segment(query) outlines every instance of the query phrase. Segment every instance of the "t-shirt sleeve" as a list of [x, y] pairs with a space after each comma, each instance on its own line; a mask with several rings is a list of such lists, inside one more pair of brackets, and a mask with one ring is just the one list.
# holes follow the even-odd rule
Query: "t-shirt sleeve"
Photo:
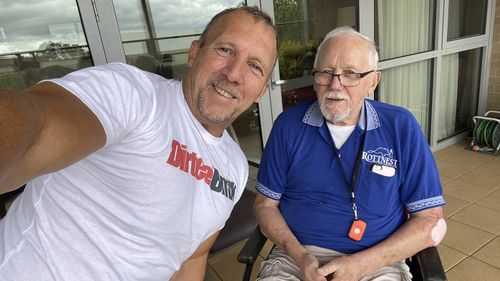
[[279, 200], [284, 190], [286, 183], [287, 168], [289, 161], [289, 152], [287, 148], [286, 140], [284, 135], [285, 131], [285, 124], [284, 119], [281, 115], [274, 124], [264, 150], [259, 169], [256, 188], [258, 192], [274, 200]]
[[441, 206], [445, 204], [442, 193], [442, 188], [439, 177], [438, 171], [435, 160], [428, 144], [416, 120], [412, 118], [411, 130], [410, 131], [406, 148], [407, 160], [401, 159], [406, 163], [405, 178], [401, 191], [401, 197], [403, 202], [410, 213], [419, 211], [430, 208]]
[[110, 64], [97, 66], [83, 69], [72, 72], [61, 78], [49, 80], [65, 88], [79, 98], [97, 117], [101, 123], [105, 131], [107, 139], [106, 145], [116, 142], [133, 130], [142, 130], [147, 127], [148, 122], [152, 119], [151, 115], [155, 112], [154, 107], [156, 103], [154, 80], [154, 76], [129, 65], [121, 63], [112, 63]]

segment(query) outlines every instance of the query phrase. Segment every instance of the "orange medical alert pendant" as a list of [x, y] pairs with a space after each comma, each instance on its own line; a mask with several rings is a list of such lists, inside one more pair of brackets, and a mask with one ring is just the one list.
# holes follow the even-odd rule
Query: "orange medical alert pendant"
[[349, 238], [350, 238], [356, 241], [360, 241], [362, 238], [364, 234], [366, 227], [366, 222], [363, 222], [365, 221], [359, 219], [355, 219], [352, 224], [348, 234]]

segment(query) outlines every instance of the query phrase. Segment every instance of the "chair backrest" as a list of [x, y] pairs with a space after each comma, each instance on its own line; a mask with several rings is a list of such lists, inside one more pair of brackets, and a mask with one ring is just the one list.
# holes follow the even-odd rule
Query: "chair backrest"
[[19, 188], [15, 190], [2, 194], [0, 194], [0, 219], [1, 219], [6, 215], [7, 209], [6, 207], [7, 203], [8, 203], [16, 198], [19, 194], [23, 192], [25, 186], [24, 185]]
[[[241, 197], [233, 209], [229, 218], [224, 227], [221, 231], [210, 251], [211, 255], [219, 251], [227, 248], [249, 237], [251, 233], [257, 225], [256, 219], [253, 213], [252, 207], [255, 200], [256, 194], [252, 191], [245, 188]], [[235, 129], [231, 126], [226, 130], [236, 143], [239, 144]]]
[[256, 195], [252, 190], [245, 189], [240, 199], [235, 206], [229, 218], [224, 227], [221, 231], [210, 251], [211, 255], [223, 249], [225, 249], [249, 237], [252, 232], [257, 226], [257, 222], [252, 210], [253, 203]]

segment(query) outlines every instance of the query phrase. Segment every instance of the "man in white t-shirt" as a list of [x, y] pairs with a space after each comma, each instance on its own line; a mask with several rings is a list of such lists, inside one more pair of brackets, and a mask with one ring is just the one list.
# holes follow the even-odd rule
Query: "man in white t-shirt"
[[258, 101], [267, 90], [269, 77], [277, 57], [277, 34], [270, 18], [256, 8], [242, 7], [222, 11], [213, 18], [199, 39], [191, 44], [188, 57], [189, 70], [182, 82], [167, 79], [122, 63], [115, 63], [78, 70], [61, 78], [41, 82], [22, 93], [0, 90], [0, 193], [8, 192], [27, 182], [25, 191], [15, 200], [5, 218], [0, 221], [0, 280], [203, 280], [208, 252], [242, 192], [249, 172], [244, 154], [224, 130], [254, 102]]

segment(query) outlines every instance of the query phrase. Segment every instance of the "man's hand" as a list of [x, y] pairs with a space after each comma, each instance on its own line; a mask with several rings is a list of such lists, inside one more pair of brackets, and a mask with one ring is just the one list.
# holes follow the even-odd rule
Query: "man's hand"
[[317, 258], [313, 255], [309, 253], [304, 253], [304, 254], [297, 258], [296, 262], [302, 272], [304, 281], [325, 281], [327, 280], [324, 276], [319, 274], [318, 270], [319, 266], [319, 262]]
[[323, 276], [327, 276], [331, 275], [334, 278], [328, 278], [324, 280], [341, 281], [357, 281], [363, 277], [363, 274], [360, 269], [364, 268], [363, 267], [361, 262], [352, 256], [346, 255], [334, 259], [321, 267], [317, 271], [319, 275]]

